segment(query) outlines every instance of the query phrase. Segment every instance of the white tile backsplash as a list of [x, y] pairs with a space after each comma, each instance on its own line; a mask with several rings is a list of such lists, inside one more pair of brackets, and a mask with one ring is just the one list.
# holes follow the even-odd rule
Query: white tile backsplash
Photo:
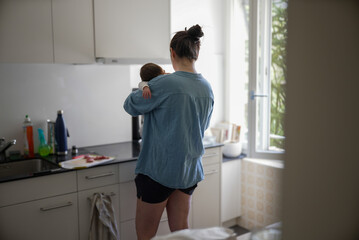
[[0, 136], [9, 139], [17, 139], [17, 144], [10, 150], [23, 150], [23, 142], [22, 123], [26, 114], [30, 116], [34, 125], [34, 131], [35, 149], [38, 145], [38, 139], [37, 128], [42, 127], [46, 132], [46, 119], [56, 120], [56, 111], [63, 108], [65, 121], [70, 133], [69, 145], [86, 146], [110, 143], [131, 140], [131, 118], [123, 109], [123, 102], [131, 90], [130, 82], [130, 67], [122, 65], [71, 65], [49, 64], [0, 64]]

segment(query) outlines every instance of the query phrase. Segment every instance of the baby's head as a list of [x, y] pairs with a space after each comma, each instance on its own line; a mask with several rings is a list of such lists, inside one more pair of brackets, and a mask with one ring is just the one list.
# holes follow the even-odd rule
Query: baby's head
[[165, 74], [165, 72], [159, 65], [152, 63], [148, 63], [144, 65], [143, 65], [140, 70], [140, 76], [143, 82], [144, 81], [150, 81], [151, 79], [163, 74]]

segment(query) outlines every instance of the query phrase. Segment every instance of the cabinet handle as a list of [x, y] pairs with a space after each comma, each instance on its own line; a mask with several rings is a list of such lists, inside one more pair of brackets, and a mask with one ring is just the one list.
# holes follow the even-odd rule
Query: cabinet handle
[[109, 176], [111, 176], [115, 174], [112, 172], [108, 172], [110, 173], [106, 173], [97, 175], [89, 176], [85, 176], [86, 179], [92, 179], [104, 177]]
[[204, 175], [211, 175], [219, 172], [217, 171], [219, 170], [210, 170], [212, 171], [205, 172]]
[[73, 203], [69, 201], [70, 202], [64, 203], [66, 204], [61, 204], [56, 206], [48, 207], [43, 207], [39, 209], [42, 211], [47, 211], [60, 208], [67, 207], [73, 205]]
[[216, 156], [219, 154], [217, 153], [209, 153], [211, 154], [204, 155], [203, 158], [212, 157], [212, 156]]
[[[109, 196], [112, 197], [117, 195], [113, 192], [110, 192]], [[93, 199], [90, 197], [86, 198], [91, 201]], [[105, 193], [101, 193], [104, 194], [105, 196]]]

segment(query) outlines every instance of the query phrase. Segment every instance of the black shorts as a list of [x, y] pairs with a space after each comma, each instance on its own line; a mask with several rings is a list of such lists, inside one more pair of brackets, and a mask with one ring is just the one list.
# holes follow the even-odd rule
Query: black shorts
[[[142, 174], [138, 174], [135, 179], [136, 186], [137, 190], [137, 198], [142, 199], [142, 201], [149, 203], [159, 203], [164, 201], [169, 198], [169, 197], [173, 191], [174, 192], [176, 189], [164, 186], [148, 177], [148, 176]], [[194, 190], [197, 186], [197, 184], [195, 184], [195, 185], [189, 188], [185, 189], [177, 189], [179, 190], [186, 194], [191, 195], [193, 194]]]

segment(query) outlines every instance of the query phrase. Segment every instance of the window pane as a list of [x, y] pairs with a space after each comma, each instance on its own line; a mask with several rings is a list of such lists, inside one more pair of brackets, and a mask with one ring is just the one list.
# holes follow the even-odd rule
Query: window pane
[[255, 98], [256, 104], [256, 151], [258, 152], [269, 151], [269, 140], [270, 104], [269, 99], [270, 83], [270, 79], [268, 73], [268, 69], [270, 57], [270, 21], [268, 21], [270, 15], [269, 8], [269, 0], [260, 0], [258, 7], [258, 31], [257, 54], [257, 70], [256, 93], [257, 97]]
[[287, 0], [258, 0], [257, 22], [258, 24], [257, 34], [258, 38], [257, 45], [257, 67], [255, 100], [256, 102], [256, 117], [255, 146], [256, 152], [280, 152], [284, 151], [284, 127], [283, 129], [285, 106], [285, 88], [286, 56], [287, 22]]
[[270, 135], [270, 150], [284, 150], [284, 120], [285, 106], [286, 64], [286, 51], [287, 29], [287, 6], [288, 0], [272, 0], [272, 24], [271, 29], [272, 33], [271, 56], [270, 74], [271, 88], [271, 102]]

